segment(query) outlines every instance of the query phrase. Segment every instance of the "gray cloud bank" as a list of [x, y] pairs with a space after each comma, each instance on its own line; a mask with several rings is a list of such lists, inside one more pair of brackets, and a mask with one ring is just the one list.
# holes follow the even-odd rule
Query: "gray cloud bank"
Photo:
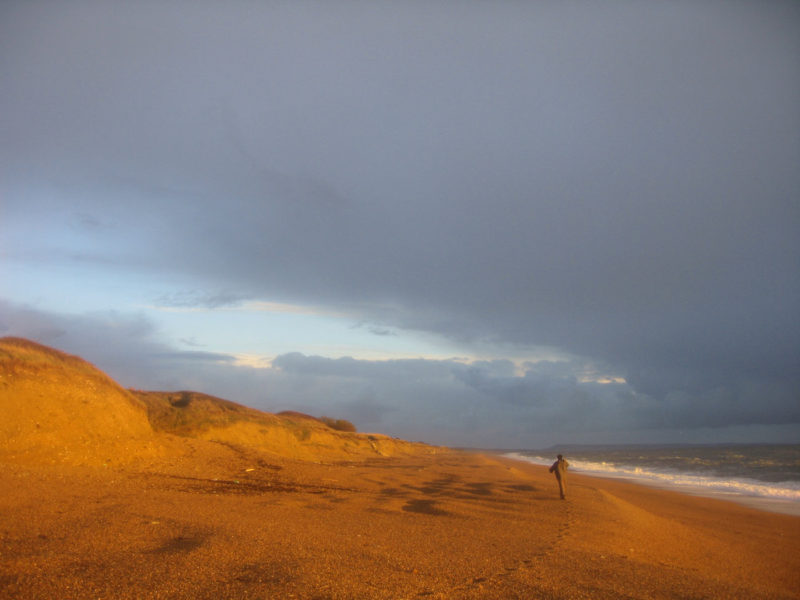
[[[0, 102], [4, 259], [19, 264], [85, 265], [176, 282], [169, 303], [213, 306], [248, 298], [331, 306], [380, 331], [414, 330], [444, 336], [464, 344], [544, 345], [602, 362], [626, 377], [628, 386], [582, 384], [530, 369], [525, 376], [501, 377], [493, 367], [328, 362], [314, 357], [282, 356], [282, 378], [371, 382], [355, 395], [380, 414], [412, 400], [374, 400], [405, 368], [440, 369], [426, 380], [443, 393], [429, 402], [445, 415], [491, 413], [496, 423], [558, 422], [558, 415], [582, 415], [650, 427], [798, 423], [800, 379], [800, 226], [800, 6], [793, 2], [592, 4], [440, 3], [253, 4], [249, 3], [5, 2], [0, 10]], [[335, 371], [364, 368], [362, 376], [319, 373], [325, 368]], [[145, 337], [134, 319], [126, 325], [131, 338]]]

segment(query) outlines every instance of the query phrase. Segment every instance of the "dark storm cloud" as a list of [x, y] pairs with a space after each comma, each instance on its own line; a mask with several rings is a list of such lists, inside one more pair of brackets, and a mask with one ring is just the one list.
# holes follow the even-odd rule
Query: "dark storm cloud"
[[[6, 256], [115, 265], [195, 281], [198, 289], [230, 290], [230, 302], [243, 298], [334, 306], [379, 331], [419, 330], [471, 344], [545, 345], [605, 362], [631, 382], [625, 396], [601, 395], [606, 403], [652, 398], [664, 412], [649, 408], [633, 421], [685, 426], [797, 420], [800, 344], [797, 311], [800, 301], [800, 6], [791, 2], [556, 4], [530, 3], [255, 4], [247, 3], [5, 2], [0, 10], [0, 101], [3, 210], [15, 227], [0, 229], [14, 244]], [[588, 387], [549, 374], [541, 382], [517, 376], [487, 378], [481, 371], [459, 373], [466, 387], [511, 407], [555, 395], [579, 410]], [[65, 218], [83, 229], [82, 247], [57, 235]], [[177, 290], [170, 300], [207, 306], [225, 299], [181, 297]], [[362, 369], [363, 365], [335, 363], [328, 370]], [[25, 231], [54, 232], [45, 243]], [[297, 357], [281, 357], [287, 372]]]

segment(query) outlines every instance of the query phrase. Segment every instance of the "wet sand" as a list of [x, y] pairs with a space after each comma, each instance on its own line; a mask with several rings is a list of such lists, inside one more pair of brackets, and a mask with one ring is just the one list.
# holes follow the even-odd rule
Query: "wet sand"
[[434, 455], [322, 463], [296, 461], [234, 445], [186, 439], [174, 455], [110, 467], [88, 467], [0, 463], [0, 597], [17, 599], [152, 598], [304, 598], [308, 599], [445, 598], [592, 598], [800, 598], [800, 518], [760, 511], [721, 500], [694, 497], [619, 481], [571, 475], [567, 501], [559, 500], [557, 484], [546, 468], [492, 456], [446, 451]]

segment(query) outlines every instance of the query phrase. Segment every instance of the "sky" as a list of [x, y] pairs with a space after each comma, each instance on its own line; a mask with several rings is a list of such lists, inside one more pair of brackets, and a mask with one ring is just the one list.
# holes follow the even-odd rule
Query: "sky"
[[528, 448], [577, 443], [800, 442], [800, 3], [771, 1], [582, 2], [370, 1], [5, 1], [0, 4], [0, 336], [22, 336], [83, 357], [127, 387], [151, 390], [197, 390], [271, 412], [290, 410], [349, 419], [361, 430], [458, 447]]

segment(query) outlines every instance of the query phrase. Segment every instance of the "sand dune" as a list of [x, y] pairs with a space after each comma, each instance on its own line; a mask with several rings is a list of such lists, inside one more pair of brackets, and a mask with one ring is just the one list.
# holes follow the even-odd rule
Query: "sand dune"
[[0, 341], [0, 408], [11, 417], [0, 426], [0, 598], [31, 599], [135, 598], [480, 599], [744, 598], [781, 599], [800, 597], [800, 518], [592, 477], [571, 476], [568, 500], [560, 500], [555, 482], [545, 468], [500, 457], [459, 452], [367, 435], [343, 434], [303, 415], [270, 415], [200, 394], [158, 392], [145, 396], [126, 392], [85, 362], [17, 339]]
[[68, 463], [98, 464], [114, 457], [118, 458], [144, 451], [153, 434], [144, 405], [102, 372], [80, 358], [20, 338], [1, 338], [0, 346], [0, 456]]
[[201, 393], [185, 391], [173, 392], [150, 392], [124, 389], [97, 368], [82, 359], [24, 339], [3, 337], [0, 341], [0, 410], [4, 416], [0, 423], [0, 454], [4, 459], [82, 465], [119, 464], [164, 454], [174, 447], [170, 435], [252, 446], [282, 455], [305, 459], [342, 458], [362, 456], [389, 456], [431, 451], [429, 446], [407, 442], [378, 434], [364, 434], [336, 431], [315, 418], [295, 412], [274, 415]]
[[260, 411], [229, 401], [196, 392], [144, 392], [134, 391], [134, 395], [146, 405], [151, 424], [157, 431], [189, 437], [249, 446], [284, 456], [311, 460], [318, 459], [351, 458], [367, 456], [390, 456], [431, 452], [433, 448], [424, 444], [416, 444], [379, 434], [364, 434], [336, 431], [315, 417], [292, 411], [285, 411], [277, 415]]

